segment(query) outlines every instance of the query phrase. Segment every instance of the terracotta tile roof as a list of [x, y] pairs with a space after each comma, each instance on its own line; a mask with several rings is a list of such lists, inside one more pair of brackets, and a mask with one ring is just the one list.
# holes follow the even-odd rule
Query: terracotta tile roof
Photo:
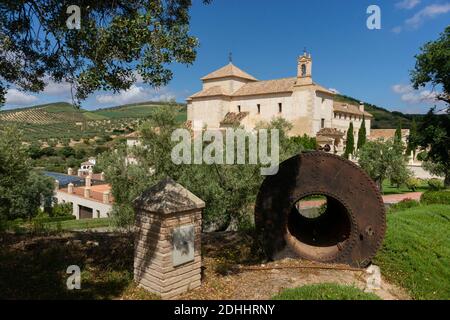
[[223, 119], [220, 124], [223, 125], [228, 125], [239, 124], [241, 120], [248, 116], [249, 112], [242, 112], [238, 113], [232, 112], [228, 112]]
[[206, 97], [217, 96], [229, 96], [229, 94], [225, 93], [221, 86], [214, 86], [196, 93], [188, 98], [194, 98]]
[[335, 128], [323, 128], [317, 132], [317, 136], [334, 137], [334, 136], [343, 137], [344, 135], [344, 133], [339, 130]]
[[363, 115], [366, 117], [373, 117], [372, 114], [369, 113], [364, 111], [365, 112], [363, 112], [359, 110], [359, 106], [351, 104], [339, 102], [334, 101], [333, 107], [334, 111], [350, 114], [359, 115]]
[[[371, 129], [370, 134], [369, 140], [385, 139], [385, 140], [389, 139], [394, 138], [395, 133], [396, 129]], [[409, 129], [402, 129], [402, 137], [405, 137], [409, 135]]]
[[[224, 96], [235, 97], [244, 96], [259, 95], [277, 93], [292, 93], [297, 79], [296, 77], [292, 77], [288, 78], [284, 78], [271, 80], [258, 81], [247, 83], [233, 93], [229, 94], [224, 91], [221, 86], [214, 86], [207, 89], [201, 91], [189, 97], [188, 100], [195, 98], [217, 96]], [[323, 87], [315, 83], [311, 86], [317, 91], [324, 92], [329, 94], [334, 95], [334, 93]]]
[[235, 66], [231, 63], [229, 63], [229, 64], [201, 78], [201, 80], [206, 80], [222, 78], [231, 77], [236, 77], [254, 81], [257, 81], [257, 79]]
[[336, 93], [327, 89], [324, 87], [316, 83], [313, 83], [313, 85], [316, 91], [318, 91], [333, 95], [336, 95]]
[[[90, 187], [91, 191], [90, 197], [89, 199], [94, 201], [103, 203], [103, 193], [104, 191], [108, 191], [110, 192], [109, 199], [109, 203], [112, 204], [114, 203], [114, 199], [111, 194], [111, 186], [108, 184], [105, 184], [101, 185], [94, 185]], [[85, 187], [75, 187], [74, 186], [72, 195], [84, 198], [84, 191]], [[66, 188], [65, 188], [57, 190], [60, 192], [68, 193], [68, 189]]]
[[271, 80], [260, 81], [248, 83], [244, 85], [239, 89], [233, 93], [233, 96], [240, 96], [255, 95], [272, 93], [293, 92], [293, 87], [297, 79], [293, 77], [291, 78], [286, 78]]

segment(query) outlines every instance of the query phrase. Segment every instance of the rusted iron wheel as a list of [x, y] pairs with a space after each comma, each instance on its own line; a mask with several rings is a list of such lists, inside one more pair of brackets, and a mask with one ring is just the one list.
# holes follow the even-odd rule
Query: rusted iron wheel
[[[341, 157], [323, 152], [315, 151], [302, 153], [287, 160], [280, 164], [278, 173], [265, 179], [258, 193], [255, 209], [255, 222], [262, 243], [268, 257], [273, 259], [287, 247], [300, 257], [315, 261], [331, 263], [343, 263], [358, 267], [364, 267], [368, 265], [382, 244], [386, 227], [384, 206], [381, 195], [373, 181], [355, 164]], [[316, 195], [326, 197], [326, 207], [323, 205], [320, 216], [312, 218], [301, 214], [297, 209], [299, 200]]]

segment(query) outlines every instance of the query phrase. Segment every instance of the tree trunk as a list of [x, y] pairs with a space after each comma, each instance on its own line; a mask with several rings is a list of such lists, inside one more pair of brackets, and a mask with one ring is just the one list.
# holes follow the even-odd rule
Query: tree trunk
[[444, 181], [444, 185], [446, 188], [450, 188], [450, 173], [446, 173]]
[[376, 182], [375, 183], [379, 190], [382, 195], [383, 193], [383, 187], [382, 185], [383, 179], [378, 179], [374, 181]]

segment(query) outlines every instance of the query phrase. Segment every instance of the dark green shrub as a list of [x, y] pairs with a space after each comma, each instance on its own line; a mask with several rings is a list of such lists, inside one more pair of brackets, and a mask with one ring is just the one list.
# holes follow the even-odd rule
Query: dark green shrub
[[412, 199], [406, 198], [408, 199], [403, 199], [403, 200], [397, 203], [390, 206], [389, 208], [389, 212], [400, 211], [415, 207], [419, 206], [421, 204], [417, 201]]
[[433, 178], [428, 180], [428, 183], [430, 190], [436, 191], [444, 189], [444, 184], [442, 180], [435, 178]]
[[445, 190], [447, 191], [442, 190], [444, 191], [428, 191], [422, 194], [421, 198], [421, 202], [425, 204], [441, 204], [450, 205], [450, 190]]
[[426, 161], [428, 155], [426, 151], [423, 151], [419, 153], [416, 158], [418, 159], [416, 160], [422, 161]]
[[52, 217], [56, 217], [73, 216], [72, 214], [73, 212], [73, 208], [71, 203], [61, 203], [59, 204], [55, 204], [52, 209], [50, 216]]

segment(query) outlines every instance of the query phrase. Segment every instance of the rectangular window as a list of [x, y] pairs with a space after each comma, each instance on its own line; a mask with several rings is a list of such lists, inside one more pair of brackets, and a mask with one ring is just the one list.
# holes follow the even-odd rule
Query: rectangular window
[[281, 113], [282, 113], [282, 103], [278, 103], [278, 112]]
[[238, 112], [239, 114], [241, 111], [241, 106], [239, 105], [237, 106]]
[[325, 126], [325, 120], [323, 117], [321, 120], [321, 128], [324, 128]]
[[257, 104], [257, 113], [260, 114], [260, 104]]

